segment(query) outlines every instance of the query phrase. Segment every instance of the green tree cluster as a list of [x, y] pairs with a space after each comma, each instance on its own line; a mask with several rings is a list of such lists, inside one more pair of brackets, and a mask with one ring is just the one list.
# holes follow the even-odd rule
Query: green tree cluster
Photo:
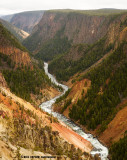
[[9, 66], [8, 67], [14, 68], [15, 65], [14, 62], [13, 63], [9, 56], [6, 55], [0, 52], [0, 66], [3, 67], [3, 63], [7, 63], [5, 64]]
[[101, 40], [90, 46], [88, 46], [88, 48], [84, 50], [83, 46], [82, 48], [80, 43], [79, 46], [78, 52], [83, 52], [83, 56], [78, 60], [76, 61], [70, 60], [66, 60], [65, 56], [66, 57], [68, 57], [68, 53], [66, 53], [62, 55], [56, 57], [49, 65], [49, 71], [54, 74], [55, 74], [57, 79], [60, 80], [68, 81], [70, 77], [74, 75], [75, 73], [84, 71], [84, 70], [88, 68], [100, 59], [114, 47], [113, 44], [110, 44], [107, 48], [103, 47], [105, 46], [105, 37], [101, 39]]
[[49, 61], [53, 59], [60, 54], [64, 53], [64, 52], [68, 51], [69, 47], [70, 49], [71, 44], [68, 40], [68, 38], [66, 37], [61, 38], [57, 36], [56, 38], [55, 36], [55, 38], [48, 41], [43, 44], [41, 49], [40, 50], [36, 55], [35, 57], [38, 59], [41, 59], [45, 61]]
[[0, 45], [3, 47], [9, 46], [13, 46], [17, 48], [18, 48], [23, 51], [27, 51], [25, 47], [21, 45], [19, 41], [18, 42], [17, 38], [12, 35], [8, 30], [4, 28], [2, 24], [0, 22]]
[[44, 70], [34, 66], [34, 68], [32, 71], [30, 68], [24, 67], [20, 68], [20, 67], [14, 70], [3, 70], [2, 72], [8, 85], [12, 92], [13, 92], [17, 95], [28, 101], [32, 100], [30, 95], [31, 93], [37, 95], [41, 94], [40, 93], [40, 89], [42, 89], [46, 87], [47, 85], [51, 85], [51, 79], [50, 81], [47, 75], [46, 76]]
[[113, 144], [112, 145], [110, 148], [109, 152], [110, 154], [110, 159], [113, 160], [126, 160], [127, 158], [127, 135], [125, 135], [124, 138], [122, 138], [117, 142]]
[[[82, 97], [76, 104], [75, 103], [70, 111], [69, 116], [74, 120], [79, 120], [81, 124], [86, 125], [89, 129], [93, 129], [93, 130], [99, 125], [101, 125], [100, 129], [100, 133], [106, 129], [107, 125], [113, 118], [117, 112], [119, 110], [115, 107], [121, 102], [121, 99], [127, 96], [127, 61], [126, 49], [127, 45], [126, 43], [122, 43], [115, 52], [111, 55], [105, 60], [97, 67], [88, 72], [83, 78], [87, 78], [91, 80], [91, 87], [88, 91], [84, 98], [83, 94]], [[99, 92], [102, 87], [102, 93]]]

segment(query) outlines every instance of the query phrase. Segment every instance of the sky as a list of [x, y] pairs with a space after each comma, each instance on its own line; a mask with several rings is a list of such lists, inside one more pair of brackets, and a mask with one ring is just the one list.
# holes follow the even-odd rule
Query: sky
[[109, 8], [126, 9], [127, 9], [127, 0], [0, 0], [0, 15], [4, 15], [11, 14], [24, 11], [37, 10], [41, 10], [58, 9], [78, 9], [85, 10], [92, 9]]

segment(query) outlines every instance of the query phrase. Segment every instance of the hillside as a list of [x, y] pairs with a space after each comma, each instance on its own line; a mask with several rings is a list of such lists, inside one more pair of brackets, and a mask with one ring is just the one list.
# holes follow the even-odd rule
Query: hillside
[[[125, 69], [123, 60], [122, 58], [120, 62], [116, 60], [121, 56], [125, 59], [126, 53], [125, 49], [126, 45], [126, 38], [126, 34], [127, 16], [126, 11], [114, 10], [104, 10], [88, 11], [59, 10], [49, 11], [45, 12], [41, 20], [38, 25], [34, 28], [34, 32], [24, 41], [25, 46], [34, 53], [38, 53], [34, 56], [37, 58], [51, 61], [49, 65], [49, 71], [55, 75], [58, 80], [62, 80], [67, 81], [71, 78], [73, 84], [77, 78], [73, 79], [72, 77], [76, 74], [80, 77], [80, 73], [85, 73], [85, 77], [91, 82], [92, 86], [91, 86], [89, 92], [97, 96], [93, 97], [101, 102], [100, 98], [97, 98], [99, 93], [104, 91], [98, 91], [104, 89], [104, 83], [107, 79], [111, 79], [109, 70], [110, 72], [111, 68], [115, 76], [121, 76], [114, 73], [116, 70], [115, 66], [119, 65], [120, 73], [125, 77], [124, 69]], [[85, 95], [81, 97], [82, 101], [76, 102], [80, 104], [79, 105], [83, 104], [82, 108], [74, 105], [70, 111], [70, 118], [77, 120], [80, 120], [80, 123], [87, 125], [89, 129], [94, 129], [103, 122], [102, 126], [106, 126], [104, 120], [104, 119], [108, 119], [108, 116], [111, 117], [108, 113], [102, 118], [97, 118], [102, 113], [106, 111], [112, 114], [113, 110], [108, 110], [108, 108], [102, 109], [103, 111], [97, 109], [96, 117], [92, 116], [95, 111], [92, 107], [101, 104], [91, 104], [93, 100], [90, 98], [90, 102], [83, 101], [85, 96], [89, 96], [91, 95]], [[84, 110], [84, 106], [85, 104], [87, 109], [90, 106], [91, 111]], [[88, 70], [89, 75], [85, 71], [90, 68], [92, 69]], [[79, 116], [75, 115], [77, 109]], [[114, 107], [119, 103], [119, 99], [114, 106]], [[116, 55], [118, 57], [112, 62]], [[99, 80], [95, 82], [95, 77]], [[109, 123], [110, 120], [107, 120], [106, 124]], [[79, 31], [75, 34], [74, 34], [77, 29]], [[103, 71], [106, 75], [100, 73]], [[92, 120], [87, 123], [88, 119]], [[81, 111], [82, 116], [79, 114]], [[89, 113], [83, 113], [87, 111]], [[109, 63], [109, 66], [106, 65]], [[93, 69], [91, 67], [94, 66]], [[106, 92], [107, 95], [107, 89]]]
[[2, 19], [6, 21], [10, 22], [14, 14], [10, 14], [12, 15], [7, 15], [1, 16]]
[[[90, 45], [96, 42], [105, 36], [110, 25], [115, 18], [121, 14], [125, 14], [120, 12], [123, 12], [119, 10], [113, 10], [108, 12], [107, 10], [84, 11], [66, 10], [52, 10], [44, 13], [44, 14], [38, 25], [34, 28], [32, 33], [23, 43], [27, 48], [27, 49], [31, 51], [35, 54], [36, 52], [36, 57], [48, 61], [53, 59], [59, 55], [65, 53], [70, 49], [71, 45], [80, 44], [84, 43]], [[126, 14], [126, 11], [122, 11], [125, 12]]]
[[118, 44], [122, 42], [122, 40], [126, 39], [126, 14], [121, 14], [123, 15], [118, 15], [112, 19], [112, 20], [107, 29], [107, 32], [104, 37], [103, 37], [94, 43], [90, 45], [82, 43], [81, 44], [77, 44], [72, 46], [69, 51], [59, 56], [55, 57], [53, 61], [52, 60], [49, 66], [49, 70], [51, 73], [55, 74], [58, 80], [62, 80], [67, 81], [71, 78], [70, 77], [77, 73], [83, 72], [84, 71], [93, 65], [98, 61], [98, 62], [102, 60], [104, 56], [108, 55], [113, 52], [114, 49], [117, 48]]
[[[12, 34], [8, 31], [0, 24], [0, 70], [2, 73], [5, 79], [10, 90], [19, 96], [25, 99], [34, 103], [39, 104], [46, 99], [53, 97], [57, 94], [60, 93], [54, 88], [57, 86], [54, 86], [45, 74], [43, 68], [43, 62], [39, 61], [40, 62], [36, 62], [32, 57], [31, 58], [28, 52]], [[51, 90], [54, 93], [50, 93]]]
[[[19, 62], [18, 63], [18, 58], [17, 60], [16, 62], [16, 57], [15, 55], [19, 56], [17, 55], [19, 54], [22, 58], [24, 54], [25, 58], [26, 57], [27, 64], [30, 65], [30, 61], [28, 53], [26, 48], [22, 46], [18, 40], [6, 29], [5, 29], [1, 23], [0, 24], [0, 52], [7, 55], [11, 55], [10, 58], [12, 55], [12, 62], [13, 60], [16, 64], [20, 63], [24, 63], [25, 66], [25, 62], [23, 60]], [[14, 53], [16, 54], [13, 54]]]
[[15, 14], [14, 15], [11, 19], [10, 23], [17, 27], [18, 28], [19, 28], [29, 33], [31, 33], [34, 26], [39, 22], [43, 15], [44, 11], [29, 11], [27, 12], [23, 12]]
[[[103, 114], [103, 109], [105, 113], [108, 108], [104, 108], [105, 105], [107, 105], [105, 98], [113, 103], [114, 107], [120, 103], [119, 98], [120, 94], [124, 99], [127, 95], [123, 93], [126, 92], [126, 87], [124, 84], [126, 84], [126, 72], [124, 69], [126, 69], [126, 35], [126, 15], [122, 15], [113, 21], [105, 37], [93, 45], [91, 46], [81, 45], [73, 46], [70, 51], [66, 54], [56, 59], [50, 63], [50, 68], [60, 80], [67, 80], [71, 78], [73, 84], [72, 91], [78, 82], [74, 82], [82, 79], [91, 81], [91, 86], [88, 93], [84, 95], [85, 91], [82, 86], [82, 99], [79, 95], [80, 100], [77, 103], [77, 107], [75, 104], [70, 111], [70, 117], [76, 119], [76, 120], [80, 119], [80, 123], [83, 123], [87, 124], [89, 129], [96, 129], [99, 124], [103, 122], [103, 130], [105, 129], [104, 126], [106, 127], [106, 123], [110, 123], [110, 118], [105, 124], [106, 117], [102, 116], [98, 119], [97, 113], [99, 114]], [[114, 88], [119, 86], [117, 81], [121, 81], [121, 82], [125, 88], [117, 88], [117, 93], [118, 100], [115, 105], [114, 99], [110, 100], [109, 95], [107, 99], [107, 93], [111, 94], [110, 93], [109, 88], [111, 91], [111, 86]], [[77, 113], [83, 113], [82, 118], [88, 116], [89, 122], [84, 118], [83, 122], [81, 120], [81, 114], [79, 114], [80, 118], [78, 116], [77, 119], [74, 110], [79, 110], [77, 109], [81, 110]], [[84, 111], [79, 107], [82, 103], [82, 108], [88, 108]], [[94, 117], [95, 107], [97, 110], [96, 117]], [[98, 112], [98, 107], [94, 106], [100, 106], [103, 105]], [[55, 69], [58, 67], [57, 64], [59, 64], [59, 72]], [[74, 56], [78, 55], [78, 58], [74, 57]], [[89, 112], [86, 111], [90, 107]], [[114, 79], [115, 76], [119, 78]], [[86, 103], [84, 98], [86, 97]], [[93, 104], [97, 102], [99, 104]], [[123, 84], [122, 80], [125, 81]], [[117, 25], [115, 24], [117, 20]], [[86, 86], [87, 88], [87, 84], [88, 86], [87, 81]], [[71, 90], [69, 94], [71, 94]], [[111, 118], [111, 114], [109, 117]], [[92, 120], [90, 123], [90, 119]], [[125, 77], [122, 79], [120, 78]], [[123, 22], [120, 21], [123, 20]], [[85, 82], [84, 85], [85, 88]], [[118, 90], [121, 89], [121, 91]], [[93, 121], [93, 126], [92, 124]], [[112, 93], [113, 94], [113, 90]]]
[[[123, 158], [126, 159], [126, 154], [125, 152], [127, 143], [126, 126], [127, 125], [126, 118], [126, 109], [127, 87], [127, 14], [126, 10], [120, 10], [108, 9], [110, 10], [102, 9], [103, 10], [87, 11], [61, 10], [53, 10], [45, 12], [39, 23], [34, 28], [32, 33], [23, 43], [33, 54], [37, 60], [42, 60], [49, 61], [49, 71], [54, 74], [59, 81], [62, 81], [70, 86], [70, 88], [66, 93], [66, 94], [59, 98], [54, 106], [54, 110], [64, 114], [66, 116], [82, 127], [86, 131], [91, 132], [99, 137], [104, 143], [110, 147], [110, 158], [114, 160]], [[115, 149], [122, 151], [120, 157], [115, 151]], [[124, 146], [119, 150], [119, 146]]]
[[[23, 44], [31, 51], [32, 51], [39, 54], [36, 55], [40, 58], [44, 59], [47, 54], [47, 52], [50, 57], [52, 48], [52, 45], [54, 49], [55, 48], [52, 53], [53, 54], [57, 53], [58, 54], [66, 52], [70, 47], [70, 44], [85, 43], [92, 43], [101, 38], [105, 34], [107, 26], [109, 19], [105, 22], [105, 16], [94, 16], [85, 15], [79, 12], [62, 12], [48, 11], [46, 12], [45, 12], [41, 20], [37, 26], [33, 29], [33, 33], [25, 40]], [[61, 42], [62, 43], [64, 42], [65, 45], [61, 46]], [[45, 55], [46, 48], [48, 50]], [[103, 26], [102, 23], [106, 23]], [[57, 44], [56, 46], [55, 44], [55, 40]], [[74, 26], [73, 28], [71, 27]], [[47, 47], [50, 46], [51, 46], [51, 47]]]
[[[13, 157], [21, 158], [21, 155], [26, 156], [52, 156], [56, 157], [57, 156], [61, 158], [66, 157], [67, 160], [79, 159], [81, 160], [86, 159], [92, 160], [93, 158], [89, 156], [89, 154], [88, 153], [84, 153], [79, 149], [78, 149], [76, 145], [72, 143], [71, 144], [66, 141], [63, 138], [65, 137], [60, 136], [59, 132], [60, 132], [57, 128], [62, 125], [60, 125], [54, 118], [52, 125], [50, 121], [51, 117], [40, 110], [39, 109], [38, 107], [36, 108], [29, 103], [11, 93], [11, 92], [0, 86], [0, 137], [1, 135], [0, 144], [0, 155], [1, 157], [6, 159], [11, 160], [14, 158]], [[39, 159], [41, 158], [37, 158], [35, 159]], [[47, 160], [49, 159], [48, 157]]]
[[[58, 100], [55, 105], [54, 109], [62, 113], [66, 116], [73, 120], [80, 125], [83, 129], [91, 132], [98, 136], [105, 144], [111, 147], [111, 152], [110, 156], [116, 158], [112, 158], [113, 160], [118, 158], [119, 160], [123, 157], [127, 157], [125, 153], [127, 141], [126, 140], [127, 121], [126, 120], [126, 111], [127, 83], [126, 74], [127, 72], [126, 67], [127, 63], [127, 59], [126, 55], [127, 45], [125, 41], [123, 44], [107, 58], [94, 68], [89, 71], [81, 78], [75, 76], [73, 86], [68, 94], [64, 97]], [[122, 145], [122, 149], [118, 148]], [[118, 153], [114, 152], [118, 149]]]
[[[100, 17], [105, 19], [101, 25], [101, 28], [106, 27], [108, 28], [102, 29], [102, 31], [99, 38], [96, 33], [96, 36], [92, 37], [89, 32], [85, 33], [83, 41], [77, 37], [76, 42], [74, 37], [70, 39], [72, 29], [68, 30], [68, 34], [65, 33], [66, 28], [71, 22], [71, 20], [76, 16], [72, 17], [73, 13], [71, 10], [71, 17], [67, 22], [65, 19], [70, 13], [70, 11], [63, 12], [59, 11], [50, 11], [44, 15], [42, 19], [38, 25], [35, 29], [33, 35], [29, 36], [24, 43], [33, 53], [38, 53], [34, 56], [37, 58], [49, 61], [50, 59], [49, 68], [50, 72], [56, 76], [58, 80], [63, 81], [68, 81], [63, 83], [70, 84], [70, 90], [62, 97], [57, 100], [54, 109], [68, 117], [80, 125], [83, 129], [91, 132], [99, 137], [106, 145], [110, 146], [110, 158], [114, 160], [117, 156], [119, 160], [123, 157], [126, 159], [126, 153], [125, 155], [126, 145], [126, 124], [127, 126], [126, 117], [126, 111], [127, 83], [127, 51], [127, 15], [126, 13], [102, 15], [89, 15], [85, 13], [82, 13], [82, 17], [91, 17], [90, 21], [92, 21], [92, 17], [96, 21], [96, 16]], [[67, 47], [64, 46], [65, 49], [63, 53], [58, 49], [63, 46], [60, 44], [63, 39], [68, 39], [68, 43], [64, 43]], [[40, 42], [37, 48], [29, 48], [29, 42], [33, 43], [34, 37], [36, 45]], [[115, 149], [119, 149], [118, 148], [123, 145], [122, 152], [120, 156], [116, 153], [115, 154]], [[52, 48], [55, 48], [51, 54], [49, 46], [54, 46], [55, 40], [58, 46]], [[90, 37], [92, 41], [85, 41], [85, 36], [88, 40], [87, 33]], [[69, 26], [75, 26], [79, 24], [75, 19], [75, 24]], [[39, 40], [43, 34], [42, 43]], [[63, 27], [60, 31], [59, 28], [64, 24], [64, 29]], [[99, 27], [98, 34], [101, 30]], [[81, 18], [77, 18], [78, 21]], [[53, 27], [48, 27], [49, 25]], [[78, 13], [76, 12], [74, 15]], [[45, 23], [45, 27], [43, 27]], [[80, 30], [82, 30], [82, 26]], [[43, 28], [45, 31], [44, 33]]]
[[16, 27], [10, 23], [4, 20], [0, 19], [0, 21], [7, 30], [8, 30], [21, 42], [26, 38], [30, 35], [26, 32]]
[[[59, 94], [58, 90], [56, 90], [57, 87], [53, 84], [45, 74], [43, 68], [43, 62], [35, 60], [10, 32], [5, 29], [1, 23], [0, 25], [0, 88], [0, 150], [0, 157], [5, 159], [12, 160], [15, 156], [17, 159], [21, 159], [21, 155], [26, 156], [52, 156], [57, 157], [61, 159], [65, 157], [68, 160], [74, 160], [75, 158], [78, 160], [88, 159], [90, 160], [94, 159], [89, 154], [92, 149], [92, 145], [87, 141], [70, 129], [63, 125], [55, 118], [53, 118], [45, 113], [40, 109], [36, 106], [39, 99], [39, 103], [50, 99]], [[34, 106], [29, 103], [29, 102], [33, 102]], [[71, 138], [67, 136], [69, 134]]]
[[28, 12], [23, 12], [11, 15], [0, 17], [5, 20], [6, 20], [12, 24], [13, 25], [20, 29], [25, 31], [26, 32], [31, 33], [34, 26], [39, 22], [43, 15], [44, 11], [26, 11]]

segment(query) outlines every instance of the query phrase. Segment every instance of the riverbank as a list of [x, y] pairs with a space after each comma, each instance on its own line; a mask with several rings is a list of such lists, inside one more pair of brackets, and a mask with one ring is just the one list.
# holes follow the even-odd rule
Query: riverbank
[[51, 125], [53, 130], [56, 131], [58, 131], [60, 136], [63, 138], [68, 142], [72, 144], [77, 148], [81, 149], [83, 152], [90, 153], [92, 151], [93, 147], [90, 142], [85, 139], [76, 133], [71, 129], [67, 126], [63, 125], [59, 123], [52, 123], [52, 125]]
[[[57, 82], [54, 76], [51, 75], [48, 71], [48, 63], [44, 63], [44, 68], [45, 72], [51, 80], [51, 81], [57, 85], [61, 86], [63, 88], [64, 92], [59, 96], [55, 97], [55, 98], [41, 104], [40, 107], [40, 108], [44, 110], [43, 111], [47, 112], [60, 120], [68, 126], [77, 134], [83, 138], [88, 141], [92, 144], [94, 148], [91, 152], [91, 156], [92, 154], [93, 156], [97, 154], [99, 154], [101, 158], [101, 160], [107, 160], [108, 153], [108, 149], [99, 142], [97, 138], [93, 138], [95, 137], [90, 134], [87, 134], [78, 126], [74, 123], [64, 116], [58, 113], [52, 111], [52, 107], [56, 100], [57, 99], [65, 93], [68, 89], [68, 87], [64, 85]], [[56, 127], [58, 130], [57, 126]], [[60, 131], [60, 128], [59, 129]]]
[[104, 147], [108, 148], [108, 145], [104, 142], [102, 138], [99, 138], [101, 137], [97, 135], [96, 132], [97, 131], [91, 131], [86, 129], [86, 127], [82, 125], [77, 122], [72, 120], [69, 118], [67, 119], [69, 119], [78, 126], [82, 129], [82, 131], [86, 133], [86, 134], [90, 134], [93, 135], [93, 138], [97, 138], [100, 143], [104, 145], [102, 146], [106, 146]]
[[[43, 147], [43, 141], [42, 141], [44, 137], [43, 136], [44, 132], [39, 132], [41, 131], [45, 131], [46, 135], [45, 139], [47, 144], [47, 146], [48, 144], [50, 149], [51, 145], [51, 142], [54, 143], [56, 146], [59, 145], [61, 149], [63, 146], [63, 150], [72, 151], [71, 147], [73, 143], [69, 144], [67, 140], [66, 142], [65, 140], [66, 139], [59, 136], [61, 135], [56, 133], [59, 132], [58, 128], [54, 133], [51, 129], [52, 124], [50, 120], [51, 117], [38, 108], [39, 107], [36, 108], [33, 106], [28, 102], [18, 97], [5, 88], [4, 89], [1, 85], [0, 88], [0, 135], [1, 139], [0, 144], [0, 152], [1, 150], [0, 156], [2, 156], [2, 158], [7, 157], [4, 159], [12, 160], [15, 155], [18, 146], [20, 149], [20, 154], [25, 155], [40, 156], [47, 155], [48, 152], [49, 154], [49, 150], [48, 150], [43, 153], [41, 149], [40, 155], [38, 151], [35, 154], [36, 148], [35, 151], [32, 147], [37, 144], [38, 146], [38, 141], [41, 141], [39, 142]], [[13, 145], [16, 149], [12, 149], [8, 146], [9, 144]], [[14, 130], [14, 122], [16, 122], [17, 129], [16, 131], [16, 127]], [[36, 124], [40, 124], [36, 126], [37, 128], [33, 129]], [[52, 151], [56, 152], [57, 148], [57, 147]], [[20, 131], [24, 132], [20, 135]], [[52, 141], [51, 141], [50, 136], [52, 136]], [[74, 144], [74, 149], [77, 148]], [[29, 136], [33, 134], [35, 136]], [[66, 159], [70, 160], [70, 157]], [[16, 133], [18, 135], [15, 137]], [[39, 138], [42, 136], [43, 138]], [[63, 155], [65, 154], [60, 153]], [[31, 152], [28, 151], [31, 150]], [[23, 112], [20, 111], [22, 110]], [[7, 138], [10, 137], [9, 139]], [[18, 137], [19, 139], [16, 138]], [[19, 140], [21, 139], [22, 141]]]

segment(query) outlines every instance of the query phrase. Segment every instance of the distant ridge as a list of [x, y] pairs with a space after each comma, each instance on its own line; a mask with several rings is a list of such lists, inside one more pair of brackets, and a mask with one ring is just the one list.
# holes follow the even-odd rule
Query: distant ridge
[[42, 9], [42, 11], [40, 10], [38, 11], [29, 11], [18, 13], [11, 15], [2, 16], [1, 18], [4, 20], [8, 21], [9, 22], [18, 28], [19, 28], [29, 33], [31, 33], [32, 30], [35, 25], [38, 24], [38, 23], [42, 17], [44, 12]]
[[9, 14], [11, 15], [6, 15], [0, 16], [2, 19], [7, 21], [10, 22], [12, 18], [14, 15], [15, 14]]
[[26, 32], [16, 27], [10, 23], [4, 20], [0, 19], [0, 21], [7, 30], [8, 30], [21, 42], [26, 38], [30, 35]]

